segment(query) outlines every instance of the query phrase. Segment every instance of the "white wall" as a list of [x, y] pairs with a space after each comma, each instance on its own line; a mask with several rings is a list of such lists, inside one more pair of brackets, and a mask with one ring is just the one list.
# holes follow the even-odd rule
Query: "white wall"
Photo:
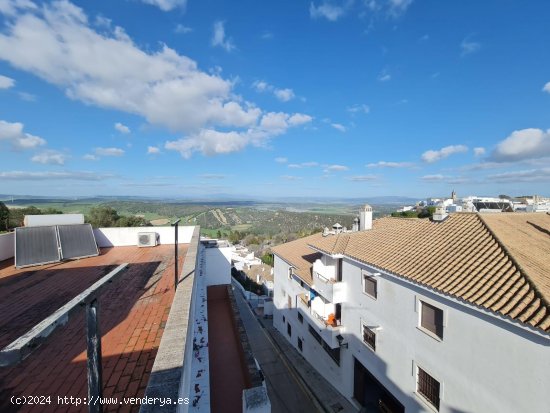
[[[343, 375], [353, 371], [353, 368], [344, 373], [313, 337], [308, 330], [308, 324], [315, 328], [317, 327], [312, 315], [303, 311], [297, 309], [297, 295], [310, 290], [301, 287], [299, 283], [294, 278], [288, 279], [288, 271], [289, 265], [275, 254], [274, 273], [273, 324], [290, 343], [298, 350], [298, 338], [302, 339], [303, 350], [301, 353], [311, 365], [317, 369], [323, 376], [337, 388], [336, 384], [343, 380]], [[292, 332], [292, 338], [287, 335], [287, 323], [291, 324]], [[288, 295], [291, 295], [292, 309], [288, 309]], [[303, 324], [298, 319], [298, 311], [301, 311], [303, 318]], [[283, 324], [282, 316], [286, 316]]]
[[206, 286], [225, 284], [231, 284], [231, 247], [226, 247], [206, 248], [202, 247], [202, 255], [203, 253], [205, 258], [204, 267], [204, 271], [206, 278]]
[[[133, 227], [111, 228], [102, 228], [94, 229], [94, 233], [98, 247], [129, 246], [137, 246], [137, 233], [142, 232], [156, 232], [159, 236], [159, 244], [174, 244], [175, 238], [175, 232], [174, 227], [168, 226], [158, 227]], [[192, 237], [194, 226], [178, 226], [178, 244], [190, 243]]]
[[[342, 348], [340, 367], [335, 364], [307, 331], [308, 315], [304, 313], [304, 325], [298, 321], [295, 309], [288, 309], [287, 297], [282, 293], [290, 294], [295, 307], [295, 295], [304, 291], [296, 281], [288, 279], [288, 265], [275, 255], [274, 326], [297, 348], [297, 336], [304, 337], [303, 356], [348, 399], [353, 399], [353, 365], [355, 356], [404, 406], [407, 412], [434, 411], [416, 392], [416, 366], [420, 366], [442, 384], [440, 412], [545, 412], [550, 404], [550, 338], [526, 330], [517, 325], [492, 316], [386, 274], [378, 276], [378, 295], [376, 300], [362, 293], [361, 266], [344, 258], [343, 281], [346, 286], [347, 299], [342, 305], [342, 321], [344, 339], [350, 346], [346, 349]], [[417, 310], [418, 299], [422, 299], [444, 310], [445, 322], [443, 341], [438, 341], [417, 328], [419, 317]], [[362, 342], [362, 323], [383, 328], [377, 331], [375, 353]], [[292, 325], [292, 338], [287, 336], [286, 322]], [[284, 325], [282, 319], [283, 314], [286, 319]]]
[[14, 241], [15, 233], [11, 232], [12, 233], [0, 234], [0, 261], [2, 261], [14, 257], [15, 253], [15, 245]]

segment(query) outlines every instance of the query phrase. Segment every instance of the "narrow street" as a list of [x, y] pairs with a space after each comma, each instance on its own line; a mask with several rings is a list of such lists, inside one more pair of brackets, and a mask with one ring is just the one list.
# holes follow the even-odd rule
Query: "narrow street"
[[292, 413], [317, 412], [321, 409], [313, 402], [285, 358], [260, 324], [240, 293], [236, 291], [235, 295], [238, 307], [255, 357], [260, 365], [266, 379], [268, 392], [271, 402], [273, 413]]

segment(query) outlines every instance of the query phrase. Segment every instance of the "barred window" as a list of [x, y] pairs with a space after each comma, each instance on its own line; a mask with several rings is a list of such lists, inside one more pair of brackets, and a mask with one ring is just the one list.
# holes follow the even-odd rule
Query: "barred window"
[[367, 344], [374, 352], [376, 349], [376, 333], [372, 330], [367, 327], [368, 326], [363, 326], [363, 340], [365, 344]]
[[440, 406], [440, 383], [418, 366], [418, 378], [417, 389], [420, 394], [430, 403], [438, 410]]

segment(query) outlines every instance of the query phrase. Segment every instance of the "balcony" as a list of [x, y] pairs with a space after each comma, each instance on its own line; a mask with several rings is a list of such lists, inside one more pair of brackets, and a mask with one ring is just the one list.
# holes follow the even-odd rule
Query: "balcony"
[[323, 305], [317, 305], [310, 300], [308, 293], [298, 294], [298, 308], [307, 318], [310, 324], [318, 331], [322, 338], [331, 348], [336, 348], [340, 346], [336, 337], [344, 332], [344, 328], [341, 324], [341, 320], [336, 320], [334, 317], [334, 311], [329, 312], [323, 308]]
[[337, 282], [334, 278], [326, 278], [323, 274], [313, 270], [313, 283], [316, 291], [321, 295], [328, 301], [332, 303], [341, 303], [345, 301], [345, 284], [341, 282]]

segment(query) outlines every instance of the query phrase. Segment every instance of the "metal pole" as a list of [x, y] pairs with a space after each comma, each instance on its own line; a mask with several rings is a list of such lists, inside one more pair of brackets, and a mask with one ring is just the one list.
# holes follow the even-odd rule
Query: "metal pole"
[[88, 386], [89, 412], [94, 413], [102, 413], [102, 406], [99, 402], [102, 397], [102, 367], [101, 344], [101, 337], [98, 318], [98, 300], [95, 298], [86, 304], [87, 334], [87, 370]]
[[174, 287], [175, 291], [177, 289], [178, 281], [178, 225], [181, 219], [177, 219], [172, 225], [174, 226], [175, 230], [175, 280]]

